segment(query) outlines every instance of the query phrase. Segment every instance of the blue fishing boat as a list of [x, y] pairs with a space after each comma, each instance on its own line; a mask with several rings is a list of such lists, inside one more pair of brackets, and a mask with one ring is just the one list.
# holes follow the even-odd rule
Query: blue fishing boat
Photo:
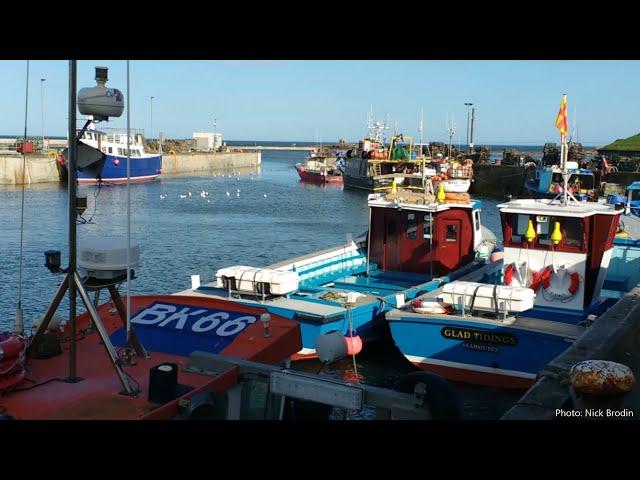
[[[525, 180], [525, 187], [532, 198], [539, 199], [543, 198], [552, 199], [561, 193], [563, 185], [562, 170], [559, 166], [535, 167], [532, 163], [527, 170]], [[569, 192], [573, 194], [576, 199], [585, 201], [588, 200], [596, 201], [599, 184], [593, 171], [579, 168], [577, 162], [568, 162], [568, 171], [571, 175], [568, 181]]]
[[[91, 184], [100, 182], [115, 184], [127, 182], [127, 130], [109, 129], [96, 130], [94, 124], [90, 123], [88, 128], [84, 131], [79, 139], [82, 143], [101, 151], [106, 157], [100, 179], [91, 174], [79, 171], [77, 177], [78, 183]], [[138, 183], [157, 180], [162, 172], [162, 153], [145, 153], [143, 131], [131, 129], [129, 141], [130, 155], [130, 176], [131, 182]], [[66, 182], [67, 171], [63, 156], [58, 156], [59, 170], [62, 182]]]
[[[503, 259], [486, 265], [386, 313], [394, 342], [407, 359], [420, 368], [456, 381], [508, 388], [527, 388], [532, 384], [538, 372], [585, 332], [591, 322], [614, 304], [640, 280], [640, 242], [617, 237], [622, 210], [619, 206], [598, 202], [581, 202], [574, 199], [568, 191], [556, 199], [513, 200], [499, 205], [504, 245]], [[573, 173], [564, 171], [566, 181]]]
[[413, 304], [387, 313], [393, 339], [406, 358], [419, 367], [457, 381], [502, 387], [527, 388], [540, 370], [582, 334], [593, 319], [603, 313], [640, 280], [637, 264], [640, 260], [640, 247], [633, 242], [614, 240], [621, 212], [610, 205], [582, 202], [564, 206], [549, 200], [518, 200], [499, 205], [505, 245], [503, 261], [494, 262], [430, 293], [429, 297], [416, 300], [434, 302], [442, 309], [432, 312], [416, 311]]
[[356, 239], [349, 238], [346, 244], [280, 262], [266, 267], [234, 266], [217, 270], [214, 281], [200, 286], [198, 280], [182, 295], [197, 295], [229, 300], [248, 306], [266, 308], [269, 312], [300, 322], [303, 348], [294, 356], [294, 360], [316, 356], [316, 342], [321, 335], [335, 331], [340, 332], [359, 350], [362, 344], [379, 337], [385, 326], [383, 313], [421, 294], [482, 266], [485, 260], [476, 261], [476, 255], [483, 256], [483, 229], [480, 224], [481, 201], [469, 201], [467, 194], [446, 194], [457, 198], [446, 201], [437, 202], [433, 194], [398, 189], [390, 192], [369, 195], [370, 220], [368, 233]]

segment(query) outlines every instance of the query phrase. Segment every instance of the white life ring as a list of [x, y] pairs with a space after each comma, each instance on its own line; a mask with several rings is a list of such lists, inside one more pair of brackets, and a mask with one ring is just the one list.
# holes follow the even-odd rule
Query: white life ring
[[440, 314], [447, 313], [447, 306], [437, 301], [416, 299], [412, 303], [412, 309], [415, 313], [426, 314]]

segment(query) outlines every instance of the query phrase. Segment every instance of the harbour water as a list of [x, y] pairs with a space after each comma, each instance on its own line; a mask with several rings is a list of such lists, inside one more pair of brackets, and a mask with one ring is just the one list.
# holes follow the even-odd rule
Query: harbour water
[[[190, 287], [190, 275], [200, 274], [203, 282], [212, 281], [216, 269], [237, 264], [260, 266], [343, 243], [349, 233], [357, 236], [367, 229], [367, 192], [347, 189], [333, 185], [322, 187], [299, 182], [294, 165], [304, 159], [305, 152], [265, 151], [262, 155], [262, 166], [257, 169], [206, 176], [165, 176], [158, 182], [131, 185], [131, 211], [132, 239], [141, 245], [142, 264], [136, 269], [137, 278], [131, 283], [133, 294], [167, 294]], [[42, 315], [48, 306], [62, 277], [49, 273], [44, 266], [44, 250], [61, 250], [63, 267], [67, 262], [67, 192], [63, 186], [55, 184], [25, 186], [22, 302], [27, 327]], [[0, 331], [10, 327], [14, 319], [19, 295], [19, 274], [21, 187], [2, 187], [0, 191], [0, 246]], [[127, 222], [127, 187], [121, 186], [79, 186], [79, 192], [89, 198], [84, 218], [92, 221], [78, 226], [78, 236], [125, 236]], [[358, 356], [356, 366], [350, 358], [324, 369], [323, 373], [348, 380], [359, 380], [390, 388], [397, 377], [415, 370], [389, 342], [375, 346]], [[456, 385], [464, 404], [464, 418], [497, 418], [522, 392], [500, 392], [493, 389]], [[500, 237], [499, 218], [495, 206], [500, 199], [483, 199], [483, 223]], [[296, 367], [313, 373], [321, 369], [319, 361], [306, 361]], [[65, 299], [58, 313], [66, 319], [68, 306]], [[208, 192], [208, 197], [199, 196], [202, 191]]]

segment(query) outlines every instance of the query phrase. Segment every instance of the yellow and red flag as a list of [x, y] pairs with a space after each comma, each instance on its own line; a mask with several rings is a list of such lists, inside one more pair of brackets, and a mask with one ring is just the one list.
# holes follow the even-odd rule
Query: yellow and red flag
[[567, 108], [567, 104], [566, 93], [561, 101], [560, 109], [557, 116], [555, 126], [558, 130], [559, 129], [562, 136], [566, 135], [568, 128]]

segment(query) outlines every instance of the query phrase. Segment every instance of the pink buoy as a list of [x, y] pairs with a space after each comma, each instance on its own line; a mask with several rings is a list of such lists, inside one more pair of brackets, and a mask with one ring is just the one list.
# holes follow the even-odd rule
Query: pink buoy
[[118, 166], [120, 163], [119, 158], [118, 160], [117, 158], [113, 160], [114, 165]]
[[358, 354], [361, 352], [363, 345], [361, 338], [357, 334], [353, 333], [353, 337], [348, 331], [345, 337], [345, 341], [347, 345], [347, 353], [350, 357]]
[[557, 185], [555, 189], [555, 193], [558, 194], [562, 193], [563, 190], [561, 186], [559, 185]]
[[494, 252], [491, 254], [489, 259], [490, 263], [493, 263], [504, 259], [504, 252], [500, 251], [498, 252]]

